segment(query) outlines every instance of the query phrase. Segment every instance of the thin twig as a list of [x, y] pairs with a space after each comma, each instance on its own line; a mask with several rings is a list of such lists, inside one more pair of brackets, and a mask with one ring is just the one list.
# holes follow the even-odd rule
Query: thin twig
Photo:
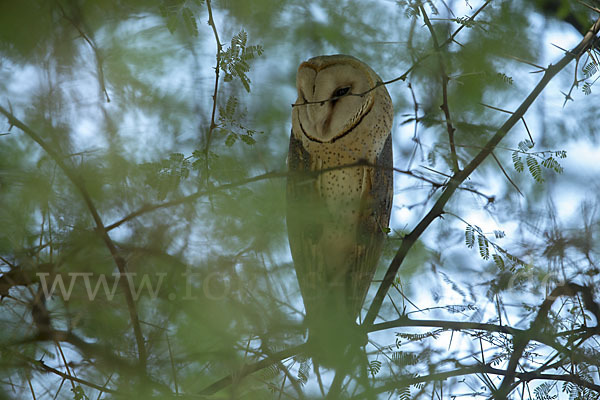
[[547, 69], [543, 67], [536, 64], [512, 55], [508, 54], [505, 55], [505, 56], [513, 59], [519, 62], [538, 68], [538, 71], [534, 71], [534, 73], [538, 73], [546, 70]]
[[600, 27], [600, 17], [573, 51], [566, 54], [554, 65], [549, 66], [536, 86], [518, 108], [505, 122], [483, 148], [464, 169], [454, 175], [439, 198], [426, 215], [409, 234], [405, 236], [389, 267], [370, 307], [363, 324], [368, 327], [375, 321], [386, 294], [393, 282], [400, 267], [412, 246], [429, 226], [435, 220], [443, 213], [445, 206], [458, 188], [489, 155], [525, 113], [551, 80], [578, 55], [586, 51], [592, 43]]
[[70, 374], [61, 371], [46, 364], [40, 360], [35, 360], [19, 354], [17, 353], [18, 356], [23, 359], [30, 363], [35, 367], [43, 371], [51, 373], [61, 377], [73, 383], [78, 383], [92, 388], [102, 392], [114, 394], [119, 394], [119, 392], [91, 382], [74, 376]]
[[208, 23], [212, 28], [217, 48], [216, 51], [215, 80], [214, 89], [212, 97], [213, 101], [212, 108], [210, 125], [207, 134], [205, 148], [205, 173], [207, 186], [209, 179], [209, 154], [212, 136], [214, 130], [217, 126], [215, 122], [215, 118], [217, 105], [218, 95], [219, 80], [221, 65], [221, 59], [222, 45], [220, 41], [217, 29], [213, 17], [211, 4], [211, 0], [206, 1], [209, 16]]
[[[467, 21], [473, 21], [480, 12], [490, 4], [492, 0], [487, 0], [484, 4], [471, 15]], [[458, 34], [466, 25], [467, 24], [461, 24], [461, 25], [446, 41], [443, 45], [445, 46], [445, 45], [449, 43], [454, 42], [454, 39]]]
[[410, 91], [414, 106], [414, 131], [412, 141], [416, 142], [415, 143], [414, 148], [409, 159], [406, 169], [410, 169], [411, 166], [417, 151], [421, 146], [418, 136], [418, 132], [419, 116], [418, 118], [419, 106], [411, 82], [409, 82], [408, 87]]
[[600, 9], [592, 6], [580, 0], [577, 0], [579, 3], [593, 11], [600, 14]]
[[503, 167], [499, 160], [495, 155], [493, 152], [491, 154], [494, 159], [504, 175], [512, 186], [513, 186], [522, 197], [525, 197], [518, 187], [513, 181]]
[[[184, 204], [195, 200], [201, 197], [216, 193], [221, 191], [238, 187], [251, 183], [270, 179], [287, 178], [298, 173], [293, 172], [279, 171], [273, 171], [243, 179], [233, 182], [212, 187], [209, 189], [201, 190], [180, 198], [156, 204], [143, 205], [138, 210], [134, 211], [115, 222], [106, 226], [106, 230], [110, 231], [140, 216], [160, 209], [172, 207]], [[447, 183], [440, 183], [409, 170], [404, 170], [372, 164], [362, 160], [355, 163], [327, 168], [319, 171], [301, 173], [309, 180], [316, 178], [318, 175], [335, 170], [360, 166], [368, 166], [381, 169], [389, 169], [395, 172], [410, 176], [430, 184], [436, 188], [444, 187]], [[472, 188], [460, 186], [459, 189], [471, 192], [485, 198], [489, 201], [493, 201], [493, 197], [486, 195]]]
[[[533, 336], [539, 336], [548, 317], [551, 307], [559, 296], [575, 296], [581, 292], [586, 308], [595, 316], [597, 321], [600, 321], [600, 307], [593, 300], [593, 293], [591, 289], [574, 283], [566, 283], [556, 287], [542, 303], [536, 316], [530, 327], [524, 335], [517, 335], [514, 339], [514, 348], [508, 363], [505, 376], [498, 390], [493, 396], [498, 399], [506, 399], [512, 389], [514, 380], [517, 375], [516, 371], [519, 362], [527, 345]], [[556, 376], [561, 378], [561, 375]]]
[[[382, 82], [377, 82], [375, 86], [361, 93], [349, 93], [343, 96], [336, 96], [326, 99], [314, 101], [305, 101], [301, 103], [295, 103], [291, 105], [293, 107], [310, 105], [311, 104], [323, 104], [330, 101], [333, 101], [345, 96], [355, 96], [362, 97], [381, 86], [387, 85], [399, 81], [405, 81], [408, 76], [414, 69], [431, 55], [430, 53], [426, 53], [415, 61], [408, 70], [405, 71], [402, 75], [390, 80]], [[453, 42], [456, 35], [465, 27], [462, 25], [439, 47], [442, 48]], [[470, 15], [469, 20], [473, 20], [492, 0], [487, 0], [471, 17]]]
[[[502, 112], [510, 114], [513, 114], [513, 112], [500, 108], [482, 103], [478, 103], [485, 107], [492, 109], [496, 111]], [[521, 116], [521, 121], [522, 121], [530, 139], [533, 145], [536, 142], [534, 141], [530, 131], [523, 116]]]
[[[0, 112], [8, 118], [10, 124], [15, 126], [21, 130], [42, 147], [45, 151], [63, 171], [68, 178], [80, 193], [96, 225], [96, 230], [104, 242], [110, 253], [121, 274], [125, 274], [127, 269], [125, 259], [121, 257], [106, 228], [86, 188], [82, 177], [73, 169], [65, 163], [65, 158], [49, 145], [34, 131], [14, 116], [11, 112], [0, 106]], [[129, 280], [121, 280], [125, 297], [131, 320], [137, 345], [140, 364], [145, 371], [147, 354], [146, 353], [143, 335], [140, 325], [135, 303], [133, 298]]]
[[248, 364], [244, 366], [239, 370], [215, 382], [201, 391], [199, 394], [204, 395], [211, 395], [228, 386], [233, 383], [234, 379], [240, 379], [252, 373], [267, 367], [306, 350], [306, 344], [302, 344], [273, 354], [270, 356], [253, 364]]
[[170, 343], [167, 332], [165, 332], [165, 340], [166, 338], [167, 345], [170, 361], [173, 377], [173, 381], [176, 395], [179, 395], [178, 385], [177, 378], [177, 371], [175, 367], [175, 364], [173, 355]]
[[96, 61], [98, 77], [99, 84], [101, 90], [105, 96], [107, 103], [111, 102], [105, 85], [105, 81], [103, 69], [103, 59], [101, 55], [99, 50], [92, 39], [87, 35], [75, 20], [68, 16], [61, 4], [57, 1], [56, 3], [61, 11], [63, 17], [78, 31], [81, 36], [88, 44], [92, 50], [94, 54]]
[[448, 97], [448, 86], [449, 78], [446, 72], [440, 46], [434, 29], [422, 4], [420, 7], [425, 24], [430, 32], [439, 64], [440, 73], [442, 84], [442, 95], [443, 101], [440, 107], [444, 113], [448, 135], [450, 147], [452, 167], [452, 171], [455, 173], [459, 171], [458, 161], [454, 139], [455, 128], [453, 126], [449, 108]]

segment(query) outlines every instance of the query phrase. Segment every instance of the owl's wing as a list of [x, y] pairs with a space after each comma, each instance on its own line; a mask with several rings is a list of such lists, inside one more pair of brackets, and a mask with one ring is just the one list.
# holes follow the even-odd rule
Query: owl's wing
[[393, 192], [393, 165], [392, 138], [391, 133], [386, 140], [383, 148], [376, 161], [376, 168], [372, 173], [373, 177], [371, 181], [372, 184], [370, 192], [371, 200], [375, 205], [372, 210], [379, 225], [379, 231], [388, 227], [391, 211]]
[[289, 243], [302, 296], [306, 305], [307, 313], [312, 308], [311, 304], [319, 301], [318, 289], [324, 287], [325, 283], [320, 278], [323, 274], [318, 270], [324, 265], [315, 258], [319, 256], [318, 243], [323, 230], [323, 223], [317, 216], [317, 211], [313, 206], [323, 204], [320, 200], [320, 194], [314, 181], [310, 176], [311, 170], [311, 156], [302, 145], [301, 141], [296, 139], [292, 131], [290, 138], [288, 157], [287, 161], [289, 174], [287, 180], [286, 201], [287, 205], [286, 216]]
[[376, 161], [376, 166], [358, 167], [363, 170], [364, 178], [358, 225], [349, 222], [348, 227], [354, 226], [356, 230], [354, 249], [346, 260], [344, 277], [334, 276], [328, 272], [332, 266], [327, 264], [325, 252], [336, 250], [324, 248], [320, 240], [324, 230], [324, 226], [331, 218], [314, 177], [310, 175], [315, 167], [314, 161], [298, 139], [291, 134], [288, 158], [288, 167], [290, 174], [287, 181], [287, 224], [289, 241], [298, 280], [307, 311], [307, 316], [321, 310], [326, 312], [323, 301], [335, 308], [331, 303], [339, 301], [339, 296], [344, 296], [347, 309], [353, 317], [358, 315], [376, 269], [383, 245], [390, 217], [393, 192], [393, 170], [392, 143], [390, 135]]
[[350, 308], [356, 316], [359, 313], [376, 270], [383, 246], [390, 218], [393, 195], [393, 169], [392, 137], [389, 135], [380, 154], [376, 160], [375, 167], [365, 167], [366, 183], [361, 201], [359, 228], [357, 234], [357, 243], [355, 261], [351, 267], [352, 271], [347, 276], [346, 284], [353, 296], [349, 298]]

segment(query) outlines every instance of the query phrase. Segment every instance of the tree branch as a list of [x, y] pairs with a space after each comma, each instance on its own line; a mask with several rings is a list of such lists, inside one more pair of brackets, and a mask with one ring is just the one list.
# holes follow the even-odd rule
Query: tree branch
[[211, 395], [234, 383], [234, 381], [239, 380], [257, 371], [279, 362], [301, 352], [305, 351], [307, 344], [303, 344], [273, 354], [255, 363], [245, 365], [237, 371], [215, 382], [198, 393], [201, 395]]
[[63, 17], [78, 31], [81, 36], [88, 44], [92, 50], [95, 56], [98, 76], [99, 85], [101, 90], [105, 96], [107, 103], [110, 103], [110, 98], [107, 91], [105, 84], [104, 74], [103, 67], [103, 60], [99, 50], [92, 39], [87, 35], [75, 20], [67, 15], [64, 9], [60, 3], [57, 0], [56, 2], [61, 12]]
[[217, 104], [219, 80], [221, 64], [221, 59], [222, 45], [220, 41], [217, 29], [213, 17], [211, 4], [211, 0], [206, 1], [209, 16], [208, 23], [211, 27], [213, 31], [217, 48], [216, 54], [215, 77], [214, 91], [212, 97], [213, 101], [212, 108], [210, 125], [207, 134], [205, 149], [205, 166], [206, 182], [208, 187], [209, 173], [209, 169], [208, 167], [210, 146], [213, 132], [216, 127], [215, 119]]
[[[523, 337], [529, 334], [529, 340], [533, 340], [553, 348], [563, 354], [570, 354], [567, 348], [556, 341], [537, 333], [522, 329], [488, 323], [483, 323], [441, 320], [418, 320], [412, 319], [407, 316], [403, 316], [398, 319], [368, 326], [367, 333], [402, 327], [437, 327], [454, 331], [475, 330], [508, 334], [514, 337]], [[234, 383], [234, 379], [239, 380], [250, 374], [274, 364], [305, 350], [306, 344], [293, 347], [271, 355], [264, 359], [252, 364], [247, 364], [235, 372], [203, 389], [199, 394], [210, 395]], [[600, 319], [600, 312], [592, 299], [592, 294], [590, 288], [583, 288], [584, 302], [589, 309]], [[531, 376], [541, 376], [538, 372], [522, 374], [530, 379], [545, 379]], [[484, 372], [505, 375], [507, 371], [492, 369]], [[337, 374], [337, 385], [341, 386], [344, 374]], [[471, 374], [479, 371], [462, 372], [458, 370], [457, 375]], [[592, 332], [597, 333], [597, 328], [589, 328]], [[428, 380], [418, 380], [412, 383], [424, 382]], [[556, 336], [562, 336], [561, 332]], [[576, 284], [575, 287], [581, 288]]]
[[[49, 145], [34, 131], [14, 116], [11, 112], [0, 106], [0, 113], [6, 116], [10, 124], [20, 129], [43, 148], [46, 153], [53, 159], [80, 193], [96, 225], [96, 230], [104, 242], [116, 264], [121, 274], [125, 274], [127, 269], [125, 260], [121, 257], [106, 228], [85, 186], [83, 179], [69, 166], [64, 162], [64, 157], [55, 150]], [[141, 366], [145, 369], [147, 356], [145, 348], [144, 340], [140, 325], [135, 303], [132, 294], [132, 289], [128, 280], [121, 280], [123, 289], [133, 328], [138, 350], [138, 355]]]
[[[443, 381], [449, 378], [474, 374], [490, 374], [494, 375], [507, 376], [508, 372], [501, 369], [494, 368], [488, 365], [479, 364], [477, 365], [463, 366], [453, 370], [420, 376], [402, 377], [388, 383], [372, 389], [373, 393], [383, 393], [392, 391], [395, 389], [425, 382], [439, 381]], [[536, 372], [515, 373], [515, 375], [522, 381], [526, 382], [534, 380], [554, 380], [570, 382], [580, 386], [585, 387], [600, 393], [600, 386], [584, 380], [577, 376], [572, 374], [565, 375], [551, 374], [544, 374]], [[350, 399], [364, 399], [364, 393], [360, 393]]]
[[516, 110], [497, 131], [484, 147], [464, 169], [454, 174], [444, 191], [428, 213], [410, 233], [404, 238], [400, 247], [392, 261], [387, 271], [372, 303], [363, 324], [367, 326], [374, 323], [385, 296], [394, 280], [398, 270], [412, 246], [434, 220], [442, 214], [445, 206], [462, 182], [470, 176], [473, 172], [492, 152], [499, 143], [522, 117], [550, 81], [565, 67], [574, 59], [578, 57], [590, 47], [600, 27], [600, 17], [582, 40], [572, 51], [567, 53], [554, 65], [549, 65], [543, 76], [536, 86]]
[[557, 286], [545, 300], [543, 301], [537, 314], [529, 329], [522, 335], [515, 336], [514, 341], [514, 349], [512, 353], [507, 367], [506, 374], [498, 390], [493, 396], [498, 399], [506, 399], [512, 389], [514, 380], [518, 375], [516, 371], [519, 362], [527, 345], [533, 336], [539, 336], [547, 320], [550, 310], [556, 299], [562, 296], [575, 296], [578, 292], [583, 295], [585, 307], [595, 315], [597, 325], [600, 325], [600, 306], [593, 301], [593, 293], [591, 289], [574, 283], [566, 283], [563, 285]]
[[[193, 201], [198, 198], [251, 183], [270, 179], [287, 178], [298, 173], [283, 171], [272, 171], [266, 173], [213, 187], [209, 189], [198, 191], [189, 195], [157, 204], [149, 204], [141, 206], [138, 210], [134, 211], [115, 222], [107, 226], [105, 230], [110, 231], [139, 216], [164, 208], [172, 207], [184, 204]], [[332, 167], [317, 171], [311, 172], [303, 172], [302, 174], [307, 180], [314, 179], [321, 174], [335, 170], [360, 166], [369, 166], [382, 169], [390, 169], [395, 172], [410, 176], [430, 184], [437, 189], [446, 186], [447, 183], [442, 183], [421, 175], [410, 170], [405, 170], [375, 165], [362, 160], [357, 162], [345, 165]], [[470, 192], [485, 198], [489, 202], [493, 202], [494, 198], [478, 191], [472, 188], [462, 186], [458, 189]]]
[[[362, 97], [381, 86], [387, 85], [399, 81], [405, 81], [409, 74], [420, 64], [428, 58], [431, 54], [427, 53], [415, 61], [411, 67], [401, 75], [393, 79], [382, 82], [377, 82], [375, 86], [361, 93], [350, 93], [343, 96], [336, 96], [326, 99], [314, 101], [305, 101], [301, 103], [295, 103], [291, 105], [292, 107], [303, 106], [311, 104], [323, 104], [326, 102], [333, 101], [345, 96], [357, 96]], [[456, 35], [465, 27], [462, 25], [439, 47], [442, 48], [453, 42]], [[491, 3], [491, 0], [487, 0], [468, 20], [473, 20], [487, 5]]]
[[454, 136], [455, 129], [452, 124], [448, 101], [448, 86], [449, 78], [446, 72], [441, 52], [442, 49], [439, 44], [433, 27], [422, 4], [419, 7], [423, 16], [424, 21], [430, 32], [439, 63], [440, 74], [442, 83], [442, 93], [443, 101], [440, 107], [444, 112], [450, 147], [452, 167], [453, 172], [456, 173], [459, 171], [458, 159], [457, 157]]

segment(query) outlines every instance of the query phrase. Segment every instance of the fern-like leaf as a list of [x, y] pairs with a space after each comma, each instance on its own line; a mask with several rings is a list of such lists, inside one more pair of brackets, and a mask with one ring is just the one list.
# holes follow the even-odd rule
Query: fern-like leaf
[[505, 268], [504, 260], [503, 260], [502, 256], [501, 256], [497, 254], [493, 254], [492, 257], [495, 264], [499, 270], [503, 271]]
[[593, 60], [587, 64], [583, 69], [584, 74], [588, 79], [597, 73], [599, 69], [598, 65], [595, 60]]
[[516, 151], [515, 150], [512, 154], [512, 158], [513, 164], [514, 167], [517, 172], [522, 172], [524, 169], [524, 165], [518, 152]]
[[519, 141], [518, 147], [521, 152], [526, 152], [534, 147], [534, 145], [532, 141], [528, 139], [527, 139], [520, 142]]
[[373, 377], [380, 371], [382, 363], [380, 362], [382, 361], [374, 360], [370, 362], [368, 367], [369, 369], [369, 371]]
[[474, 231], [472, 226], [468, 225], [465, 230], [465, 242], [468, 248], [472, 248], [473, 247], [475, 242], [475, 238]]
[[582, 91], [586, 96], [591, 94], [592, 92], [591, 88], [592, 84], [589, 82], [585, 82], [582, 88]]
[[542, 173], [541, 168], [538, 162], [532, 155], [528, 154], [526, 158], [526, 162], [530, 173], [532, 177], [536, 180], [536, 182], [540, 183], [544, 182], [544, 180], [542, 176]]
[[479, 249], [480, 256], [485, 260], [489, 259], [490, 254], [489, 249], [489, 242], [485, 236], [481, 234], [478, 234], [477, 240]]

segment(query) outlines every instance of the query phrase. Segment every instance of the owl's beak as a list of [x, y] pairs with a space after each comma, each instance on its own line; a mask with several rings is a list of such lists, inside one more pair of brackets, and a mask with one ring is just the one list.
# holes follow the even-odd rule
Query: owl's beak
[[328, 103], [311, 104], [307, 105], [307, 112], [309, 120], [311, 121], [313, 125], [314, 131], [320, 139], [324, 138], [328, 128], [330, 116], [330, 107]]

